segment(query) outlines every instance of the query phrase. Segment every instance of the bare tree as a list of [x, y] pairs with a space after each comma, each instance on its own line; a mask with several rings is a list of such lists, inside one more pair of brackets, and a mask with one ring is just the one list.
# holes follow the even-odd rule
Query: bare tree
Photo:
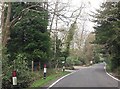
[[[50, 28], [49, 26], [51, 34], [54, 40], [54, 57], [55, 59], [56, 49], [56, 38], [57, 38], [61, 39], [63, 46], [64, 50], [65, 48], [67, 37], [68, 34], [70, 29], [71, 29], [71, 25], [73, 24], [77, 24], [78, 20], [80, 20], [81, 15], [82, 11], [85, 7], [85, 6], [82, 2], [81, 6], [76, 9], [71, 11], [67, 9], [71, 7], [66, 3], [65, 2], [63, 6], [63, 3], [62, 3], [57, 0], [56, 1], [56, 2], [52, 4], [54, 6], [51, 6], [51, 4], [48, 5], [49, 7], [50, 19], [51, 17], [50, 22]], [[65, 28], [61, 29], [61, 27], [60, 29], [58, 25], [59, 23], [60, 22], [64, 23], [64, 26], [68, 28], [67, 29]], [[56, 68], [58, 64], [58, 60], [56, 60], [57, 64], [56, 62]], [[60, 4], [62, 4], [62, 7], [60, 7]], [[69, 13], [71, 14], [66, 14]], [[71, 46], [71, 41], [70, 44]], [[62, 30], [64, 29], [64, 31]], [[81, 36], [82, 38], [82, 35]]]
[[87, 38], [85, 42], [84, 51], [86, 64], [87, 62], [89, 64], [90, 61], [93, 60], [93, 53], [94, 49], [93, 51], [94, 47], [94, 44], [91, 43], [95, 40], [95, 35], [92, 33], [90, 33]]

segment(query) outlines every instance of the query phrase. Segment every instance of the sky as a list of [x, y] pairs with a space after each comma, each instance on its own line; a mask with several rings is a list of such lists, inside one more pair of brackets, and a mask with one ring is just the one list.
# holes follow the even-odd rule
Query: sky
[[[71, 3], [73, 7], [80, 7], [81, 3], [84, 3], [86, 8], [84, 8], [83, 13], [83, 18], [87, 19], [89, 20], [85, 21], [85, 24], [84, 30], [87, 32], [85, 32], [83, 33], [86, 37], [86, 39], [89, 33], [94, 31], [94, 28], [93, 28], [95, 25], [96, 24], [90, 21], [92, 18], [89, 14], [92, 14], [92, 12], [96, 12], [96, 9], [100, 9], [100, 5], [101, 6], [104, 1], [105, 3], [105, 0], [71, 0]], [[78, 27], [80, 33], [81, 35], [81, 32], [83, 29], [82, 29], [80, 24], [78, 24], [79, 29]], [[77, 46], [74, 42], [74, 47], [78, 47]], [[84, 22], [84, 21], [79, 21], [83, 24]], [[84, 44], [85, 43], [81, 44], [84, 45]]]
[[[106, 0], [58, 0], [58, 1], [66, 3], [69, 1], [70, 5], [70, 8], [69, 9], [74, 11], [76, 9], [80, 7], [82, 3], [85, 4], [86, 9], [85, 7], [82, 11], [82, 17], [80, 18], [88, 19], [92, 19], [89, 14], [93, 14], [90, 12], [95, 12], [97, 8], [98, 9], [99, 9], [101, 4]], [[85, 22], [85, 27], [86, 31], [90, 32], [94, 31], [93, 26], [96, 25], [92, 22], [88, 20], [86, 21]], [[84, 20], [79, 21], [81, 20], [77, 21], [81, 24], [78, 24], [78, 27], [80, 28], [82, 27], [80, 27], [83, 22], [84, 24]], [[61, 22], [61, 23], [58, 24], [58, 27], [65, 27], [65, 24]], [[68, 16], [69, 16], [72, 14], [69, 12], [65, 14]], [[51, 2], [56, 2], [56, 0], [47, 0]], [[53, 29], [55, 29], [55, 23], [53, 26]], [[61, 6], [62, 8], [62, 5]]]
[[[91, 13], [96, 11], [96, 9], [99, 9], [101, 5], [105, 0], [59, 0], [61, 2], [67, 3], [69, 1], [70, 7], [67, 9], [69, 9], [67, 13], [63, 14], [69, 17], [71, 15], [71, 11], [72, 12], [79, 8], [80, 6], [81, 8], [81, 4], [83, 5], [84, 3], [85, 7], [85, 8], [82, 9], [82, 14], [80, 15], [80, 20], [77, 21], [77, 27], [78, 27], [76, 32], [75, 30], [75, 34], [77, 34], [77, 36], [80, 40], [82, 29], [83, 31], [83, 23], [85, 23], [84, 28], [85, 31], [83, 32], [84, 38], [85, 39], [86, 39], [89, 33], [94, 31], [94, 28], [93, 28], [95, 25], [96, 24], [90, 21], [92, 18], [89, 14], [93, 14]], [[58, 23], [58, 29], [61, 28], [59, 29], [63, 28], [64, 30], [65, 26], [67, 29], [66, 23], [65, 25], [62, 21], [62, 23]], [[71, 43], [75, 46], [73, 47], [77, 47], [77, 46], [73, 40], [73, 43]], [[57, 29], [55, 28], [56, 26], [54, 25], [56, 25], [54, 22], [53, 29]], [[63, 36], [62, 34], [61, 36], [61, 32], [59, 35], [61, 39]], [[75, 15], [78, 15], [79, 11], [78, 9], [78, 12], [75, 13]], [[56, 3], [56, 0], [51, 0], [51, 2], [55, 1]], [[62, 8], [63, 5], [57, 7]], [[77, 39], [76, 37], [73, 38]], [[81, 45], [84, 45], [84, 41], [83, 44]], [[82, 17], [83, 20], [81, 20]], [[71, 26], [69, 25], [68, 25], [69, 27]], [[62, 13], [64, 13], [63, 11]], [[72, 21], [71, 23], [73, 23]], [[85, 20], [86, 19], [88, 20]]]
[[[87, 14], [90, 14], [92, 10], [94, 12], [97, 8], [98, 10], [102, 2], [106, 1], [105, 0], [60, 0], [58, 1], [64, 2], [68, 2], [69, 1], [70, 3], [71, 8], [70, 6], [70, 8], [74, 9], [80, 7], [81, 3], [84, 3], [86, 5], [86, 9], [84, 9], [84, 13], [82, 14], [84, 14], [84, 18], [88, 19], [92, 18]], [[89, 33], [90, 30], [90, 32], [95, 30], [93, 29], [94, 23], [90, 21], [86, 21], [85, 23], [87, 24], [85, 26], [87, 27], [85, 27]], [[65, 23], [61, 24], [63, 23], [59, 24], [59, 26], [63, 26], [64, 24]], [[52, 1], [52, 2], [57, 0], [49, 0], [47, 0], [51, 2]], [[68, 15], [70, 14], [68, 13], [67, 13]], [[0, 12], [0, 14], [1, 14], [1, 13]], [[82, 22], [82, 21], [81, 20], [81, 22]], [[83, 22], [84, 22], [84, 21], [83, 20]]]
[[[91, 13], [96, 11], [96, 9], [99, 9], [102, 3], [106, 1], [104, 0], [71, 0], [73, 5], [74, 6], [78, 6], [78, 8], [81, 2], [85, 3], [86, 7], [84, 12], [85, 16], [84, 14], [85, 18], [91, 19], [90, 15], [88, 14], [93, 14]], [[86, 21], [85, 24], [86, 22], [86, 27], [85, 27], [88, 32], [94, 31], [93, 27], [95, 24], [94, 23], [90, 21]]]

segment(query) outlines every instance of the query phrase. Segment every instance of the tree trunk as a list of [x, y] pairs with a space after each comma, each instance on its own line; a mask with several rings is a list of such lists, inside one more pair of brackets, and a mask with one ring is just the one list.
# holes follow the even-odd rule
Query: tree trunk
[[5, 19], [4, 12], [5, 8], [4, 5], [4, 1], [2, 4], [2, 9], [1, 14], [2, 12], [1, 19], [1, 25], [2, 35], [2, 39], [3, 41], [4, 31], [5, 31], [4, 28], [4, 17]]
[[55, 69], [59, 68], [58, 67], [58, 61], [59, 63], [58, 59], [57, 62], [55, 66]]
[[[5, 24], [3, 24], [3, 26], [2, 26], [3, 28], [2, 28], [2, 31], [3, 33], [2, 34], [4, 35], [2, 36], [3, 38], [2, 38], [2, 45], [5, 46], [7, 43], [10, 34], [10, 16], [11, 16], [11, 2], [8, 2], [7, 16], [6, 16], [6, 21], [5, 21]], [[4, 11], [3, 12], [2, 14], [4, 18]], [[3, 23], [4, 23], [4, 20], [3, 20]], [[3, 9], [4, 10], [4, 9]]]
[[40, 60], [38, 66], [38, 71], [40, 71]]

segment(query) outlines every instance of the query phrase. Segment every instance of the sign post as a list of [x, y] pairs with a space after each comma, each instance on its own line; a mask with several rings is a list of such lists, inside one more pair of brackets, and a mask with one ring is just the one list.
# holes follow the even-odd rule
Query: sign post
[[16, 71], [13, 71], [12, 74], [12, 79], [14, 89], [16, 86], [17, 88], [17, 75]]
[[44, 79], [46, 79], [46, 73], [47, 71], [46, 64], [44, 64]]
[[62, 71], [64, 72], [65, 70], [65, 64], [64, 66], [65, 62], [66, 61], [62, 61], [63, 67]]

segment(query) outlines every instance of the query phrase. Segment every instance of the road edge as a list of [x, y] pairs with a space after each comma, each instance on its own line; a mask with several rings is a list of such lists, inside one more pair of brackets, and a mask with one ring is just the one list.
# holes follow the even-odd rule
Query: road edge
[[[60, 80], [64, 79], [66, 77], [80, 70], [82, 70], [82, 69], [76, 70], [76, 71], [70, 73], [60, 78], [53, 83], [50, 86], [49, 85], [47, 89], [49, 89], [54, 86], [55, 84], [57, 84]], [[86, 68], [90, 68], [92, 66], [86, 67]], [[84, 69], [84, 68], [83, 68]]]
[[72, 74], [78, 71], [73, 71], [75, 72], [72, 72], [60, 78], [49, 86], [47, 89], [49, 89], [59, 82], [59, 81]]
[[107, 75], [114, 79], [115, 80], [119, 82], [120, 82], [120, 80], [117, 78], [113, 76], [106, 71], [106, 65], [108, 64], [104, 63], [105, 64], [104, 69]]

